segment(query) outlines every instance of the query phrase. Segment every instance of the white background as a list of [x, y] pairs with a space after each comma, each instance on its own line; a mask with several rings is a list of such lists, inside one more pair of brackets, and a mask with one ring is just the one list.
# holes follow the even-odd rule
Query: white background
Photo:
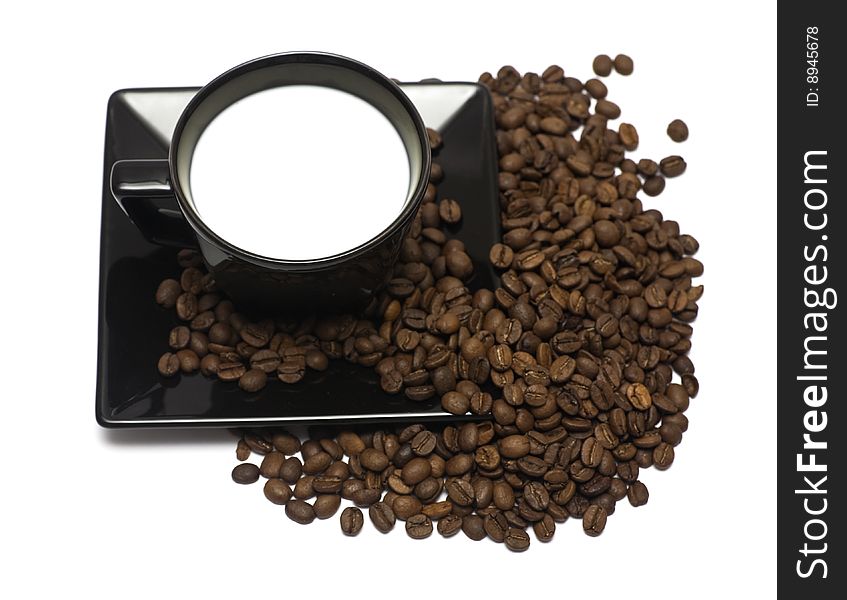
[[[198, 3], [193, 7], [147, 0], [130, 4], [16, 3], [4, 8], [0, 36], [0, 140], [3, 345], [2, 350], [3, 492], [0, 501], [0, 597], [230, 597], [240, 590], [276, 595], [324, 597], [347, 586], [361, 597], [454, 597], [464, 587], [477, 596], [530, 595], [651, 598], [680, 591], [686, 597], [773, 597], [775, 586], [775, 297], [775, 9], [764, 3], [535, 2], [485, 3], [387, 3], [384, 7], [322, 2], [314, 10], [248, 2]], [[106, 103], [110, 92], [122, 87], [199, 85], [239, 62], [274, 51], [320, 49], [352, 56], [402, 81], [434, 76], [447, 80], [471, 80], [506, 63], [538, 72], [557, 62], [571, 75], [588, 78], [594, 54], [626, 52], [635, 59], [635, 75], [608, 77], [610, 95], [641, 134], [640, 157], [682, 153], [690, 167], [657, 199], [648, 201], [701, 240], [706, 286], [692, 352], [702, 389], [688, 413], [692, 424], [669, 472], [644, 472], [651, 493], [649, 505], [635, 510], [623, 500], [600, 539], [587, 538], [576, 521], [560, 527], [553, 541], [517, 556], [492, 543], [472, 543], [463, 537], [414, 542], [399, 528], [384, 538], [368, 525], [357, 540], [341, 536], [336, 518], [303, 528], [262, 497], [261, 487], [233, 485], [234, 441], [226, 432], [109, 433], [94, 424], [94, 403], [101, 178]], [[686, 144], [673, 145], [663, 131], [675, 116], [687, 120], [692, 135]], [[432, 575], [430, 583], [410, 583]]]

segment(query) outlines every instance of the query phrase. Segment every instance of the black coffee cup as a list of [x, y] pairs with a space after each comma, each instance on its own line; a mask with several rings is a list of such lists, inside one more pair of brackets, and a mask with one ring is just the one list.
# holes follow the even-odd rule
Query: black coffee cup
[[[339, 311], [364, 307], [389, 277], [405, 237], [426, 191], [431, 163], [429, 143], [424, 124], [414, 105], [394, 82], [370, 67], [349, 58], [325, 53], [299, 52], [272, 55], [249, 61], [222, 74], [200, 90], [184, 109], [175, 127], [167, 159], [121, 160], [113, 165], [111, 173], [112, 192], [118, 203], [147, 239], [159, 244], [198, 248], [218, 285], [240, 304], [278, 314], [316, 310]], [[286, 85], [308, 85], [328, 87], [349, 93], [368, 102], [382, 113], [396, 128], [408, 156], [411, 178], [408, 195], [402, 209], [387, 228], [365, 243], [333, 256], [308, 260], [287, 260], [262, 256], [238, 247], [218, 235], [205, 224], [195, 208], [189, 183], [189, 173], [194, 149], [202, 133], [217, 115], [242, 98], [261, 91]], [[351, 182], [337, 182], [340, 190]], [[317, 227], [317, 223], [303, 223], [304, 227]]]

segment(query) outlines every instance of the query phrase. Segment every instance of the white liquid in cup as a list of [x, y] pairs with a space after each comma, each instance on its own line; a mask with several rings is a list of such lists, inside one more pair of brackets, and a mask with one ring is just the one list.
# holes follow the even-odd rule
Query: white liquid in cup
[[384, 231], [401, 213], [410, 191], [410, 168], [407, 153], [397, 130], [380, 111], [367, 102], [343, 91], [316, 86], [296, 85], [269, 89], [247, 96], [220, 113], [203, 132], [195, 148], [190, 169], [190, 187], [196, 212], [212, 231], [240, 249], [269, 258], [293, 260], [322, 259], [354, 249]]

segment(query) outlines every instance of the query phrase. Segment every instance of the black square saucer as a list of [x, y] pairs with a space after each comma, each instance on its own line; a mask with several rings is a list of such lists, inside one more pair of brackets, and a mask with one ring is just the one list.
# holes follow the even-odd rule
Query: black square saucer
[[[157, 375], [156, 361], [167, 348], [168, 331], [178, 323], [173, 312], [161, 309], [153, 299], [159, 281], [179, 274], [175, 250], [148, 243], [117, 205], [110, 192], [108, 178], [113, 161], [129, 158], [166, 158], [170, 137], [179, 114], [198, 88], [125, 89], [114, 93], [108, 102], [102, 204], [96, 418], [103, 427], [245, 427], [292, 423], [354, 423], [396, 421], [433, 421], [458, 418], [442, 411], [438, 398], [422, 403], [383, 393], [373, 370], [340, 360], [332, 361], [325, 372], [308, 371], [304, 381], [290, 386], [273, 380], [259, 393], [246, 394], [235, 384], [209, 379], [198, 373], [167, 379]], [[463, 222], [450, 230], [451, 235], [462, 239], [476, 267], [469, 288], [496, 287], [497, 278], [488, 261], [489, 247], [500, 239], [496, 151], [492, 104], [487, 90], [478, 84], [429, 82], [400, 84], [420, 112], [426, 125], [441, 132], [445, 144], [434, 158], [444, 168], [445, 178], [438, 186], [439, 196], [459, 199], [463, 212]]]

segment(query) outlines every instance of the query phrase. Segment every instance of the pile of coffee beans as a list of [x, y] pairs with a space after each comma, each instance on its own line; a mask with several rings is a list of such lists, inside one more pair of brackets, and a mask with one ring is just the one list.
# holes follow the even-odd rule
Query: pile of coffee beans
[[[341, 530], [355, 536], [364, 525], [363, 507], [376, 530], [387, 533], [401, 519], [410, 538], [421, 539], [436, 531], [447, 538], [461, 531], [474, 541], [487, 537], [517, 552], [530, 546], [529, 527], [539, 541], [550, 541], [558, 524], [571, 517], [581, 519], [586, 535], [599, 536], [620, 499], [639, 507], [648, 501], [647, 487], [638, 479], [641, 468], [668, 469], [688, 424], [684, 413], [700, 388], [687, 352], [703, 287], [692, 282], [704, 269], [694, 257], [699, 243], [658, 211], [644, 208], [638, 192], [654, 196], [664, 191], [666, 179], [683, 174], [687, 165], [681, 156], [629, 158], [639, 145], [638, 130], [630, 123], [610, 124], [622, 115], [601, 79], [579, 81], [556, 66], [522, 75], [508, 65], [479, 79], [490, 91], [496, 113], [502, 240], [491, 248], [489, 260], [500, 273], [499, 287], [471, 292], [465, 285], [474, 267], [460, 240], [449, 238], [443, 226], [461, 221], [461, 204], [453, 198], [440, 198], [436, 186], [445, 174], [436, 161], [427, 193], [389, 284], [362, 315], [249, 321], [217, 290], [193, 251], [180, 252], [181, 277], [162, 281], [155, 299], [184, 322], [169, 333], [170, 349], [158, 362], [163, 377], [195, 371], [239, 384], [247, 393], [262, 389], [273, 377], [288, 385], [300, 381], [308, 369], [325, 370], [330, 359], [344, 359], [376, 370], [383, 391], [421, 401], [438, 397], [447, 413], [487, 416], [485, 420], [430, 429], [418, 424], [392, 429], [314, 431], [306, 442], [281, 430], [243, 431], [235, 453], [241, 462], [260, 454], [262, 465], [238, 464], [231, 475], [238, 484], [265, 478], [265, 496], [299, 524], [333, 516], [344, 498], [355, 504], [341, 512]], [[632, 58], [600, 55], [592, 65], [599, 76], [633, 73]], [[687, 125], [675, 119], [666, 132], [676, 142], [688, 138]], [[442, 143], [437, 131], [428, 132], [435, 153]]]

